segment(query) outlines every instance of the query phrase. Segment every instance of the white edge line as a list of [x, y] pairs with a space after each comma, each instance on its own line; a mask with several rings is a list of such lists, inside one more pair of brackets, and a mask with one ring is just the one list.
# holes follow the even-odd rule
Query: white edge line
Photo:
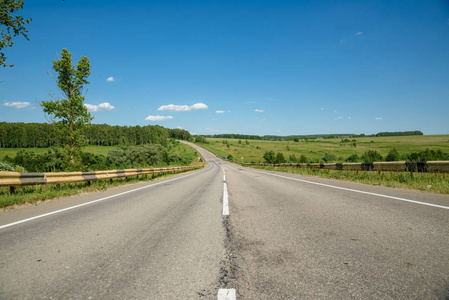
[[354, 192], [364, 194], [370, 195], [387, 198], [402, 201], [417, 204], [433, 207], [445, 209], [449, 209], [449, 207], [445, 206], [439, 205], [413, 200], [397, 197], [380, 194], [351, 189], [347, 188], [330, 185], [301, 179], [295, 178], [274, 174], [267, 172], [253, 170], [256, 172], [264, 173], [265, 174], [291, 180], [299, 181], [303, 182], [331, 188], [337, 189]]
[[236, 290], [234, 289], [219, 289], [217, 296], [217, 299], [220, 300], [236, 300]]
[[128, 191], [113, 195], [102, 198], [70, 207], [58, 210], [44, 214], [29, 218], [15, 222], [0, 226], [0, 230], [5, 228], [23, 223], [48, 216], [66, 211], [77, 208], [106, 200], [112, 198], [133, 192], [144, 189], [148, 188], [161, 184], [181, 179], [204, 171], [210, 168], [210, 166], [206, 169], [204, 169], [199, 172], [188, 174], [184, 176], [171, 179], [155, 183], [142, 187]]

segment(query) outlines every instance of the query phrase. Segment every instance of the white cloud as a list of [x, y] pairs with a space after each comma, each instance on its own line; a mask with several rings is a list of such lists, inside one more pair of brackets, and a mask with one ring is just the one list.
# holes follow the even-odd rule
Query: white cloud
[[263, 113], [265, 111], [260, 109], [255, 109], [254, 111], [259, 113]]
[[161, 121], [173, 119], [173, 117], [171, 116], [158, 116], [160, 115], [153, 116], [149, 115], [149, 116], [145, 118], [145, 120], [150, 121]]
[[157, 110], [158, 111], [187, 111], [204, 109], [208, 109], [208, 107], [206, 104], [202, 103], [197, 103], [191, 106], [185, 105], [176, 105], [172, 104], [160, 106]]
[[112, 77], [107, 78], [106, 81], [109, 82], [114, 82], [115, 80], [115, 78], [111, 76]]
[[102, 103], [98, 104], [100, 105], [84, 104], [85, 107], [87, 107], [88, 111], [92, 112], [101, 111], [106, 111], [113, 110], [115, 107], [110, 104], [111, 103], [106, 102]]
[[323, 108], [319, 109], [322, 111], [325, 109]]
[[333, 113], [338, 113], [338, 111], [336, 110], [334, 110]]
[[225, 113], [225, 111], [219, 110], [216, 111], [217, 114], [221, 114]]
[[351, 118], [352, 117], [348, 117], [349, 121]]
[[31, 103], [29, 102], [5, 102], [3, 105], [5, 106], [17, 108], [18, 109], [25, 108], [31, 105]]
[[382, 120], [382, 117], [376, 117], [375, 120]]
[[334, 118], [334, 120], [339, 120], [343, 118], [341, 117], [336, 117], [338, 118]]
[[354, 35], [358, 36], [363, 34], [363, 32], [358, 32]]

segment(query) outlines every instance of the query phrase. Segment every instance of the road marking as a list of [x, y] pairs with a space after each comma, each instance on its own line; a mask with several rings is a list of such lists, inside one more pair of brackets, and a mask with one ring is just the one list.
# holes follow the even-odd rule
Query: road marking
[[218, 300], [236, 300], [236, 290], [234, 289], [219, 289], [217, 297]]
[[229, 215], [229, 210], [228, 197], [227, 184], [225, 181], [224, 185], [223, 196], [223, 215]]
[[381, 194], [363, 191], [347, 188], [330, 185], [306, 180], [279, 175], [261, 171], [254, 171], [256, 172], [263, 173], [269, 175], [287, 179], [297, 181], [313, 184], [321, 186], [348, 191], [364, 194], [387, 198], [411, 203], [423, 205], [433, 207], [445, 209], [449, 209], [449, 207], [445, 206], [439, 205], [413, 200], [397, 197]]
[[112, 198], [133, 192], [144, 189], [156, 186], [157, 185], [163, 184], [191, 176], [197, 174], [204, 172], [210, 168], [210, 165], [209, 167], [198, 172], [193, 173], [180, 177], [163, 181], [146, 186], [138, 188], [128, 191], [113, 195], [81, 204], [70, 207], [63, 209], [58, 210], [44, 214], [29, 218], [15, 222], [0, 226], [0, 230], [5, 228], [23, 223], [48, 216], [77, 208], [106, 200]]

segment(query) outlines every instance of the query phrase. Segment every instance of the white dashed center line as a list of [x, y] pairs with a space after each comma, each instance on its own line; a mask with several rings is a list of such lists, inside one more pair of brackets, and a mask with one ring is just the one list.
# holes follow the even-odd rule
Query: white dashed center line
[[217, 297], [218, 300], [235, 300], [236, 298], [236, 290], [234, 289], [219, 289]]

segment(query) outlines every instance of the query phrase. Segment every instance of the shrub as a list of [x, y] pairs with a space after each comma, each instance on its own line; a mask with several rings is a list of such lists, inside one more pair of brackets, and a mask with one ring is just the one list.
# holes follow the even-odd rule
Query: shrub
[[398, 152], [395, 148], [394, 148], [390, 150], [388, 154], [385, 158], [386, 161], [398, 161], [400, 156]]
[[322, 159], [324, 162], [329, 163], [333, 162], [337, 160], [337, 156], [335, 154], [331, 153], [326, 153]]
[[308, 163], [309, 161], [309, 160], [305, 155], [301, 155], [299, 161], [301, 163]]
[[285, 163], [286, 161], [286, 160], [283, 154], [279, 152], [279, 153], [276, 154], [276, 158], [275, 163], [279, 164], [281, 163]]
[[427, 148], [426, 150], [416, 153], [412, 153], [408, 155], [408, 159], [411, 161], [432, 161], [445, 160], [449, 160], [449, 154], [445, 153], [443, 153], [440, 149], [436, 151], [435, 150], [431, 150]]
[[0, 171], [15, 172], [15, 168], [8, 164], [8, 163], [0, 161]]
[[370, 150], [366, 152], [361, 156], [361, 159], [365, 162], [370, 162], [383, 161], [383, 157], [375, 150]]
[[360, 156], [359, 158], [358, 154], [353, 154], [349, 156], [345, 161], [350, 162], [359, 162], [360, 160]]
[[275, 163], [276, 159], [274, 151], [271, 150], [266, 152], [265, 153], [263, 157], [267, 163], [271, 164]]

